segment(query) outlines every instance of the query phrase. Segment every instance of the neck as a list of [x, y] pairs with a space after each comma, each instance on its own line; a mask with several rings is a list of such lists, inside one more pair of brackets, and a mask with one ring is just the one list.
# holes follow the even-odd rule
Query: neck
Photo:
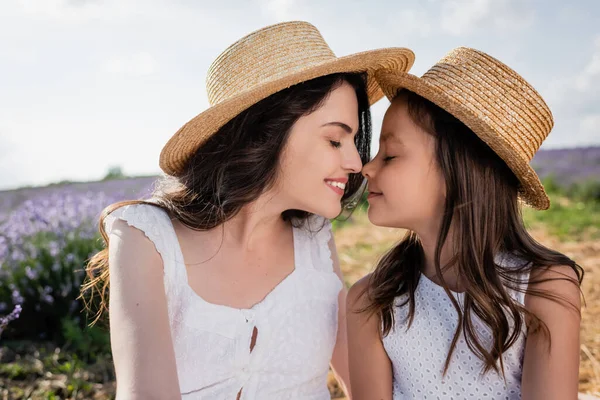
[[223, 229], [224, 239], [233, 243], [236, 247], [250, 251], [262, 243], [275, 241], [275, 239], [281, 236], [286, 229], [289, 229], [289, 224], [282, 219], [282, 213], [289, 209], [283, 200], [276, 193], [266, 192], [254, 201], [243, 207], [238, 214], [216, 229]]
[[[436, 283], [441, 285], [441, 281], [437, 276], [437, 269], [435, 263], [435, 256], [437, 248], [438, 235], [440, 227], [439, 223], [434, 226], [416, 231], [422, 246], [424, 253], [424, 264], [422, 272], [425, 276]], [[457, 267], [448, 265], [454, 256], [453, 235], [453, 225], [451, 225], [448, 235], [441, 249], [440, 256], [440, 266], [443, 278], [450, 289], [454, 291], [460, 291], [464, 290], [461, 285], [457, 272]]]
[[223, 224], [224, 235], [226, 240], [234, 242], [239, 248], [251, 250], [257, 246], [257, 244], [267, 241], [271, 241], [282, 233], [287, 227], [287, 225], [281, 216], [281, 211], [277, 212], [267, 209], [257, 208], [252, 205], [248, 205], [241, 210], [237, 215]]

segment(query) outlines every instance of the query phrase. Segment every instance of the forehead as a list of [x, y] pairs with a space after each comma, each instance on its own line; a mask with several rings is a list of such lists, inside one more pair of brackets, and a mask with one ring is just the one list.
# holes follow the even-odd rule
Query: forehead
[[339, 112], [344, 112], [358, 115], [358, 100], [354, 88], [346, 82], [342, 82], [338, 87], [336, 87], [326, 95], [317, 111], [330, 109]]
[[395, 98], [392, 102], [386, 111], [383, 123], [388, 125], [405, 124], [409, 119], [411, 123], [412, 121], [409, 115], [407, 102], [401, 98]]
[[417, 138], [424, 136], [430, 137], [430, 135], [414, 122], [408, 110], [408, 105], [404, 99], [395, 99], [386, 112], [382, 125], [382, 132], [380, 136], [380, 143], [405, 143]]
[[354, 132], [358, 129], [359, 117], [359, 109], [356, 94], [352, 86], [344, 81], [340, 86], [332, 90], [322, 101], [318, 108], [298, 119], [305, 123], [316, 124], [320, 127], [326, 125], [337, 126], [334, 124], [328, 124], [334, 122], [338, 122], [351, 127]]

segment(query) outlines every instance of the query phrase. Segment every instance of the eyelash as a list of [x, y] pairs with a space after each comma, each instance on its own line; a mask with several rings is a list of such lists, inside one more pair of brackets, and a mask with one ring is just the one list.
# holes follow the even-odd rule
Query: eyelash
[[335, 148], [337, 148], [341, 147], [341, 142], [335, 141], [330, 140], [330, 144]]

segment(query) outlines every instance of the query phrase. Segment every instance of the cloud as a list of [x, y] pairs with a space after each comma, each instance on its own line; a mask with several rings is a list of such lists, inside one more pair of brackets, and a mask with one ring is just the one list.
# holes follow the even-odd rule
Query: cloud
[[431, 35], [434, 30], [435, 22], [434, 17], [424, 8], [419, 7], [409, 8], [406, 7], [401, 9], [398, 13], [393, 13], [388, 16], [388, 22], [397, 26], [399, 30], [407, 34], [423, 37], [427, 37]]
[[20, 146], [15, 137], [15, 131], [5, 124], [0, 129], [0, 191], [4, 189], [25, 183], [28, 179], [36, 173], [35, 169], [39, 169], [37, 164], [32, 163], [27, 150], [31, 150], [31, 147]]
[[592, 46], [591, 51], [584, 65], [577, 70], [571, 75], [550, 83], [548, 86], [549, 99], [561, 108], [570, 112], [583, 111], [587, 113], [591, 111], [596, 110], [600, 101], [600, 34], [595, 39]]
[[600, 113], [596, 114], [590, 114], [583, 117], [580, 123], [579, 128], [579, 133], [578, 137], [581, 141], [591, 143], [600, 136]]
[[3, 16], [18, 18], [29, 21], [48, 22], [69, 25], [85, 25], [92, 21], [99, 21], [114, 24], [124, 20], [155, 19], [165, 20], [171, 16], [175, 18], [189, 16], [188, 6], [184, 4], [173, 4], [166, 0], [40, 0], [22, 0], [5, 2], [2, 6]]
[[598, 35], [592, 43], [589, 55], [584, 63], [569, 76], [550, 82], [546, 88], [547, 98], [555, 117], [556, 126], [554, 130], [562, 133], [560, 138], [551, 134], [552, 141], [561, 145], [567, 145], [575, 143], [582, 145], [597, 143], [600, 135], [600, 78], [600, 35]]
[[479, 30], [492, 28], [507, 31], [512, 31], [524, 29], [530, 26], [534, 20], [534, 15], [533, 10], [527, 8], [527, 2], [512, 0], [448, 0], [443, 2], [441, 9], [440, 26], [442, 31], [455, 36], [464, 36]]
[[260, 0], [261, 9], [266, 16], [273, 18], [277, 20], [293, 20], [295, 19], [293, 10], [297, 4], [297, 0]]
[[114, 3], [110, 1], [106, 1], [103, 5], [101, 2], [88, 0], [84, 1], [62, 0], [23, 0], [18, 2], [13, 2], [15, 7], [12, 11], [17, 14], [30, 18], [46, 20], [53, 20], [63, 22], [82, 22], [85, 20], [96, 18], [105, 14], [109, 7], [114, 13]]
[[591, 60], [587, 64], [574, 80], [574, 87], [581, 92], [588, 92], [592, 91], [596, 92], [600, 89], [599, 85], [600, 79], [600, 34], [595, 40], [594, 50], [591, 56]]
[[158, 65], [154, 57], [149, 54], [144, 52], [140, 52], [131, 55], [118, 58], [112, 58], [108, 60], [103, 64], [102, 69], [111, 74], [133, 76], [148, 76], [156, 73], [158, 69]]

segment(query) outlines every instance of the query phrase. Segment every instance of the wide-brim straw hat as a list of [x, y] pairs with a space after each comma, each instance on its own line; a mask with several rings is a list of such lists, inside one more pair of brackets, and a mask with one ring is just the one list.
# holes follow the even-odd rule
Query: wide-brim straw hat
[[251, 106], [273, 94], [294, 85], [323, 76], [336, 73], [367, 72], [368, 92], [371, 105], [384, 96], [374, 78], [374, 71], [382, 68], [399, 72], [407, 72], [414, 63], [414, 52], [405, 48], [389, 48], [363, 52], [338, 58], [334, 54], [316, 28], [308, 22], [295, 21], [272, 25], [256, 31], [237, 41], [219, 55], [209, 68], [206, 81], [209, 108], [193, 118], [177, 131], [161, 151], [159, 164], [162, 170], [168, 174], [177, 176], [182, 173], [188, 160], [204, 142], [234, 117]]
[[520, 181], [519, 194], [522, 201], [537, 209], [549, 209], [550, 201], [537, 174], [530, 165], [531, 160], [552, 129], [554, 123], [552, 114], [548, 106], [538, 92], [518, 74], [505, 64], [485, 53], [471, 48], [460, 47], [451, 51], [420, 78], [411, 74], [380, 70], [376, 74], [377, 80], [388, 99], [392, 101], [400, 89], [407, 89], [427, 99], [451, 114], [467, 126], [495, 152], [500, 156]]

